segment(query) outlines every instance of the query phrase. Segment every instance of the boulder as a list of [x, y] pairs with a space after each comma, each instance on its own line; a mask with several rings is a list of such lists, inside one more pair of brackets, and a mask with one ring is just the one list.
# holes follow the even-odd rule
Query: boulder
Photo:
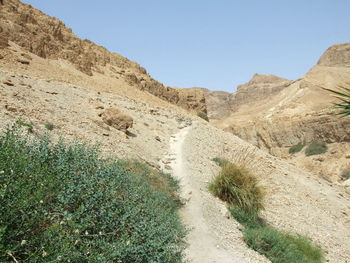
[[107, 109], [102, 113], [100, 115], [104, 123], [116, 129], [121, 131], [126, 132], [129, 127], [130, 129], [133, 125], [133, 119], [132, 117], [121, 112], [119, 109], [115, 108], [111, 108]]

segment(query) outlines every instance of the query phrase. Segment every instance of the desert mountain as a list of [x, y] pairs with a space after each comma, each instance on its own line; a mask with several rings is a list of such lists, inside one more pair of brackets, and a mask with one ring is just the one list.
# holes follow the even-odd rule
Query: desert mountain
[[[170, 87], [165, 87], [160, 83], [152, 78], [147, 74], [146, 70], [136, 63], [129, 60], [116, 53], [112, 53], [103, 47], [99, 46], [88, 40], [82, 40], [73, 34], [72, 30], [66, 27], [63, 22], [48, 16], [39, 11], [27, 5], [15, 0], [6, 0], [4, 5], [0, 5], [1, 10], [0, 17], [0, 46], [4, 47], [7, 46], [9, 41], [14, 42], [22, 48], [40, 57], [58, 61], [63, 61], [68, 62], [76, 69], [89, 76], [97, 75], [111, 78], [117, 80], [114, 82], [122, 84], [126, 83], [136, 88], [150, 93], [164, 100], [195, 112], [206, 112], [205, 101], [204, 96], [200, 92], [183, 90]], [[21, 63], [27, 63], [23, 57]]]
[[[215, 100], [213, 98], [217, 92], [205, 92], [208, 105], [208, 114], [214, 119], [213, 123], [218, 127], [230, 132], [278, 157], [283, 157], [290, 160], [294, 158], [288, 152], [290, 147], [299, 143], [306, 144], [315, 141], [323, 141], [329, 144], [331, 152], [320, 158], [296, 158], [295, 162], [303, 168], [317, 173], [328, 180], [335, 181], [340, 179], [339, 175], [350, 166], [346, 157], [350, 148], [350, 119], [337, 117], [332, 106], [334, 99], [331, 94], [321, 88], [336, 89], [339, 85], [348, 86], [350, 82], [350, 44], [340, 44], [331, 47], [324, 53], [317, 64], [303, 77], [295, 81], [291, 81], [270, 75], [261, 75], [255, 74], [249, 82], [238, 87], [236, 92]], [[226, 114], [220, 115], [223, 108]]]
[[[323, 72], [329, 72], [328, 83], [337, 83], [340, 75], [346, 80], [350, 70], [344, 66], [330, 66], [318, 65], [302, 79], [294, 82], [273, 76], [255, 75], [252, 81], [240, 87], [238, 95], [217, 92], [213, 95], [206, 91], [209, 112], [215, 110], [218, 118], [222, 112], [214, 107], [224, 100], [226, 118], [214, 122], [220, 127], [226, 128], [229, 132], [213, 127], [190, 112], [205, 111], [203, 90], [183, 90], [166, 87], [154, 80], [137, 64], [92, 43], [78, 38], [60, 21], [16, 0], [4, 0], [0, 8], [0, 132], [16, 122], [37, 138], [47, 133], [54, 142], [61, 138], [68, 141], [77, 140], [100, 145], [103, 157], [139, 159], [157, 169], [170, 173], [180, 180], [180, 199], [183, 204], [179, 214], [190, 231], [186, 240], [188, 244], [185, 255], [190, 262], [258, 263], [271, 261], [246, 246], [241, 225], [231, 217], [226, 204], [208, 192], [208, 185], [219, 172], [220, 168], [211, 160], [217, 156], [245, 166], [255, 173], [261, 184], [266, 190], [265, 207], [262, 217], [269, 226], [307, 236], [326, 251], [326, 261], [333, 263], [345, 263], [350, 261], [350, 186], [330, 183], [266, 152], [278, 153], [288, 148], [286, 141], [291, 145], [308, 134], [306, 129], [287, 140], [272, 137], [273, 129], [291, 120], [331, 120], [327, 136], [341, 137], [335, 129], [343, 130], [342, 125], [348, 125], [345, 120], [338, 121], [328, 109], [330, 99], [328, 93], [319, 90], [318, 86], [325, 81]], [[257, 134], [264, 129], [270, 129], [265, 137], [267, 147]], [[350, 150], [343, 145], [343, 150], [333, 154], [336, 156]], [[318, 103], [308, 101], [316, 95], [320, 98]], [[241, 139], [231, 133], [236, 133], [250, 142]], [[292, 135], [282, 134], [281, 138], [292, 136], [294, 132], [290, 131]], [[262, 125], [266, 122], [272, 124], [266, 127]], [[14, 261], [8, 254], [8, 262]], [[326, 135], [323, 128], [321, 134]], [[277, 122], [281, 118], [284, 122]]]

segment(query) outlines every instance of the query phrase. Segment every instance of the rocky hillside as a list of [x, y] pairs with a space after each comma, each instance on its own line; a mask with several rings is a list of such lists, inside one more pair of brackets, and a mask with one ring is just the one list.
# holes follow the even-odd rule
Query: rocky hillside
[[[237, 92], [229, 95], [230, 113], [213, 122], [216, 126], [231, 132], [236, 135], [276, 156], [290, 159], [294, 159], [288, 152], [290, 147], [299, 143], [307, 144], [313, 141], [323, 141], [329, 144], [340, 144], [342, 149], [344, 142], [350, 150], [350, 139], [349, 135], [350, 125], [350, 118], [340, 118], [336, 116], [332, 105], [333, 99], [330, 93], [321, 88], [335, 89], [340, 85], [348, 86], [350, 81], [350, 44], [340, 44], [331, 47], [323, 54], [317, 65], [310, 70], [306, 75], [296, 81], [290, 81], [273, 76], [256, 75], [247, 83], [238, 87]], [[340, 172], [350, 166], [345, 158], [338, 169], [333, 169], [330, 163], [345, 156], [332, 156], [321, 164], [317, 161], [307, 159], [304, 164], [298, 159], [300, 165], [310, 171], [316, 171], [320, 173], [325, 169], [330, 176], [339, 179]], [[209, 116], [218, 117], [217, 110], [221, 103], [227, 103], [227, 98], [221, 102], [216, 100], [214, 108], [211, 104], [210, 95], [206, 95], [208, 102]], [[339, 149], [332, 149], [340, 154], [344, 152]]]
[[208, 115], [211, 120], [219, 120], [229, 116], [233, 113], [238, 111], [241, 107], [246, 106], [258, 100], [262, 100], [267, 99], [273, 96], [293, 82], [273, 75], [265, 75], [255, 74], [252, 79], [248, 82], [244, 84], [237, 87], [237, 92], [231, 94], [227, 92], [221, 91], [211, 91], [207, 89], [201, 89], [204, 93], [207, 105]]
[[[244, 165], [254, 172], [266, 191], [265, 210], [262, 216], [267, 223], [276, 228], [308, 236], [326, 251], [326, 261], [332, 263], [345, 263], [350, 261], [350, 184], [334, 184], [321, 179], [267, 153], [228, 132], [216, 128], [191, 113], [187, 109], [204, 111], [203, 105], [204, 101], [199, 90], [189, 92], [174, 88], [167, 88], [160, 85], [152, 86], [155, 82], [137, 64], [86, 41], [77, 39], [61, 22], [15, 0], [4, 0], [4, 5], [0, 5], [1, 46], [0, 51], [0, 132], [16, 122], [22, 132], [28, 132], [37, 137], [48, 136], [53, 140], [77, 140], [90, 144], [99, 144], [102, 156], [142, 160], [152, 166], [173, 174], [175, 170], [182, 177], [180, 183], [181, 189], [186, 195], [186, 199], [179, 199], [183, 203], [182, 218], [189, 219], [188, 230], [189, 255], [193, 262], [249, 262], [253, 263], [270, 262], [265, 257], [248, 248], [244, 241], [241, 225], [231, 217], [226, 205], [208, 191], [208, 185], [219, 172], [219, 167], [211, 160], [216, 157], [228, 159], [235, 163]], [[233, 103], [241, 99], [241, 104], [237, 107], [225, 98], [225, 93], [217, 93], [212, 98], [218, 100], [210, 105], [220, 105], [220, 98], [224, 99], [228, 109], [236, 111], [221, 122], [215, 123], [231, 129], [235, 123], [250, 136], [252, 127], [269, 123], [257, 132], [270, 144], [277, 142], [276, 149], [285, 147], [285, 137], [291, 136], [309, 124], [286, 126], [280, 140], [273, 140], [274, 133], [261, 133], [262, 129], [278, 131], [278, 125], [287, 125], [288, 118], [318, 120], [325, 117], [323, 124], [327, 126], [333, 116], [319, 110], [329, 104], [329, 94], [319, 92], [318, 84], [323, 83], [324, 71], [330, 72], [330, 66], [316, 66], [304, 79], [283, 87], [289, 81], [271, 76], [255, 76], [249, 85], [240, 86], [240, 94], [246, 94], [250, 99], [234, 95]], [[335, 166], [341, 167], [342, 162], [350, 159], [349, 144], [333, 143], [327, 158], [333, 158]], [[334, 126], [339, 127], [334, 132], [348, 140], [348, 133], [340, 133], [349, 126], [341, 127], [336, 117], [333, 123], [316, 133], [324, 135], [326, 129], [332, 134]], [[336, 66], [327, 78], [331, 83], [348, 72], [348, 68]], [[142, 87], [146, 82], [155, 89], [156, 96], [146, 87]], [[264, 148], [262, 139], [249, 141]], [[292, 144], [304, 136], [305, 131], [294, 137]], [[327, 160], [318, 158], [315, 162], [321, 167]], [[316, 103], [309, 105], [316, 94], [321, 107]], [[252, 94], [247, 90], [255, 90], [260, 88], [265, 91]], [[289, 135], [284, 135], [294, 127], [299, 127]], [[341, 140], [328, 134], [329, 140]], [[41, 37], [46, 37], [47, 41], [40, 41]]]
[[55, 60], [64, 60], [72, 64], [78, 70], [89, 76], [97, 74], [101, 74], [112, 78], [121, 79], [129, 85], [134, 86], [139, 89], [150, 93], [162, 99], [194, 112], [206, 112], [205, 99], [202, 92], [182, 90], [170, 87], [165, 87], [160, 83], [150, 77], [144, 68], [137, 64], [116, 53], [112, 53], [103, 47], [99, 46], [88, 40], [83, 40], [74, 35], [71, 29], [67, 28], [60, 20], [50, 17], [38, 10], [17, 0], [4, 0], [0, 6], [1, 10], [0, 15], [0, 48], [4, 48], [8, 46], [10, 41], [17, 44], [25, 50], [30, 52], [40, 57]]

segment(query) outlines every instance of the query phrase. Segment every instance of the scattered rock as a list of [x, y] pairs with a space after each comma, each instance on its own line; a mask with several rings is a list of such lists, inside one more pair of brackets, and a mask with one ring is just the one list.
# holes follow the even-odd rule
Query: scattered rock
[[32, 57], [29, 55], [25, 53], [23, 53], [20, 55], [24, 58], [28, 60], [32, 60]]
[[17, 63], [18, 62], [25, 65], [29, 65], [30, 63], [30, 61], [29, 60], [21, 59], [17, 59]]
[[10, 86], [14, 86], [14, 83], [10, 80], [5, 80], [4, 79], [3, 84]]
[[95, 109], [104, 109], [104, 106], [102, 105], [96, 105]]
[[159, 136], [155, 136], [155, 139], [160, 142], [161, 142], [161, 138]]
[[3, 59], [4, 57], [4, 56], [0, 54], [0, 59]]
[[5, 109], [11, 112], [17, 112], [17, 109], [9, 105], [5, 105]]
[[102, 117], [103, 122], [110, 126], [111, 126], [116, 129], [127, 133], [127, 129], [132, 127], [133, 125], [133, 118], [130, 116], [123, 113], [119, 110], [115, 108], [109, 108], [104, 111], [104, 112], [100, 114], [101, 119]]
[[346, 159], [350, 159], [350, 154], [349, 154], [345, 156]]

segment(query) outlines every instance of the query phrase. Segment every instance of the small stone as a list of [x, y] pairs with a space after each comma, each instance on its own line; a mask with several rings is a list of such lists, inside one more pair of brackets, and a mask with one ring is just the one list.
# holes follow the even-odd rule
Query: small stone
[[159, 136], [155, 136], [155, 140], [159, 141], [160, 142], [161, 142], [161, 138]]
[[30, 63], [30, 61], [22, 59], [17, 59], [17, 63], [18, 62], [24, 65], [29, 65]]
[[103, 136], [107, 136], [105, 137], [111, 136], [107, 133], [103, 133]]
[[11, 80], [5, 80], [4, 79], [3, 84], [10, 86], [14, 86], [14, 82], [13, 84]]
[[102, 105], [98, 105], [94, 108], [97, 109], [104, 109], [104, 106]]

